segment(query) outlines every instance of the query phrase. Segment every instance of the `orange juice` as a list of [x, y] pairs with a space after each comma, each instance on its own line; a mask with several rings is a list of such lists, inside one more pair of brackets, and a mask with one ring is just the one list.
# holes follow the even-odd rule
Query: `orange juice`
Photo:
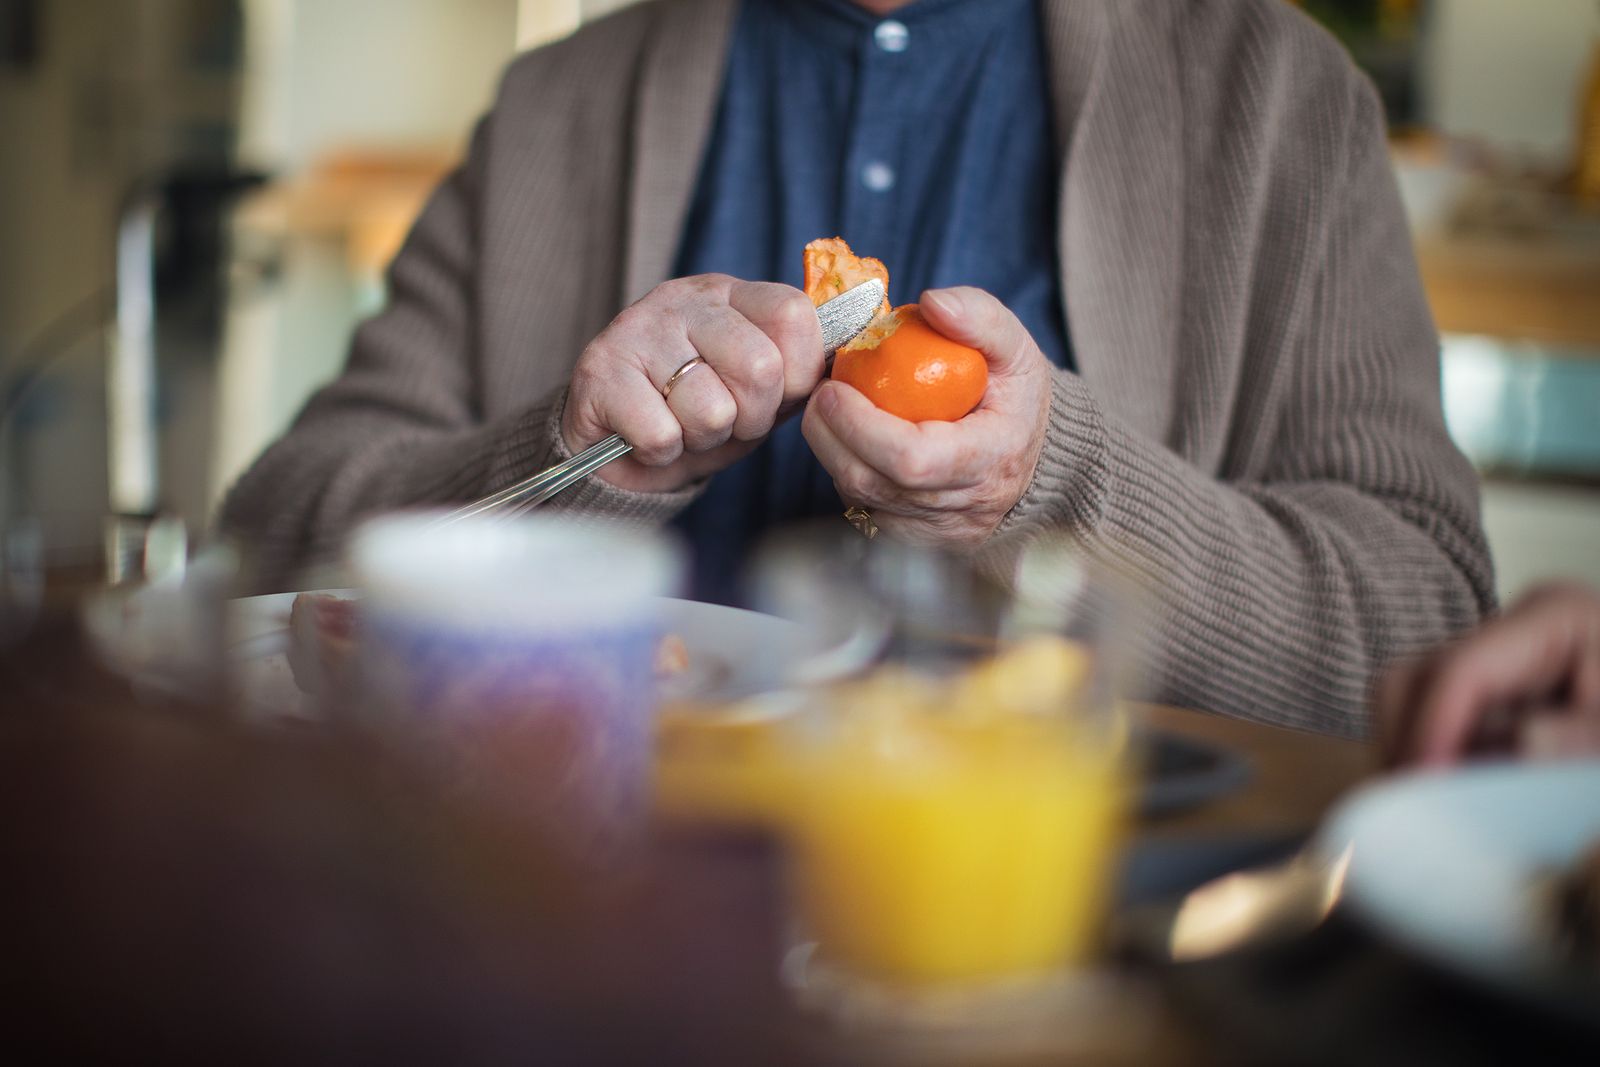
[[952, 983], [1036, 974], [1090, 958], [1104, 909], [1125, 793], [1121, 736], [1076, 711], [1092, 667], [1086, 649], [1052, 638], [1018, 645], [977, 667], [939, 680], [892, 668], [821, 695], [810, 714], [754, 721], [685, 709], [664, 717], [658, 741], [657, 804], [667, 817], [762, 823], [785, 835], [793, 846], [798, 905], [822, 961], [858, 976], [898, 983]]
[[859, 976], [899, 983], [943, 983], [1037, 974], [1091, 957], [1106, 899], [1124, 792], [1117, 758], [1100, 743], [1087, 743], [1059, 724], [952, 725], [897, 725], [875, 742], [857, 737], [813, 752], [811, 765], [799, 776], [793, 826], [800, 911], [826, 962]]

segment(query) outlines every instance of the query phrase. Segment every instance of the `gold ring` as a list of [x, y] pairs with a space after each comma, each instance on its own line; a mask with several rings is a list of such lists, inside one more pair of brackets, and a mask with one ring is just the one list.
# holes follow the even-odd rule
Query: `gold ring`
[[696, 367], [705, 364], [704, 359], [697, 355], [678, 368], [667, 380], [662, 387], [661, 391], [664, 398], [669, 397], [672, 390], [682, 377]]
[[867, 508], [853, 504], [847, 508], [843, 514], [844, 519], [866, 539], [871, 541], [879, 534], [879, 528], [873, 519], [871, 513]]

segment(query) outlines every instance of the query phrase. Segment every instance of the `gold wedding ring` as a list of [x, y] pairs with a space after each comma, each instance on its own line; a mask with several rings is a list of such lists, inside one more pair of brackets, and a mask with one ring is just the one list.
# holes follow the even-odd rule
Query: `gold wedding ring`
[[873, 519], [871, 513], [867, 508], [856, 505], [852, 505], [847, 508], [843, 514], [844, 519], [859, 533], [868, 540], [874, 539], [879, 534], [879, 528]]
[[664, 398], [670, 397], [670, 393], [682, 377], [696, 367], [704, 364], [705, 360], [697, 355], [678, 368], [667, 380], [662, 387], [661, 391]]

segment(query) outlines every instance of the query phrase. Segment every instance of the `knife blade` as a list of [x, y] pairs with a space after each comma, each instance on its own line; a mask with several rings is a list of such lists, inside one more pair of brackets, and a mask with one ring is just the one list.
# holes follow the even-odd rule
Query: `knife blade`
[[817, 316], [822, 327], [824, 355], [830, 364], [835, 352], [857, 336], [876, 316], [885, 298], [884, 284], [878, 279], [871, 279], [817, 307]]

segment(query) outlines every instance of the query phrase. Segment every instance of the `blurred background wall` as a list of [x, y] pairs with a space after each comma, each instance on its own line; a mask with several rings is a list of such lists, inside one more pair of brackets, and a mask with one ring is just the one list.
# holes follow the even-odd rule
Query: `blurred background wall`
[[1457, 136], [1480, 138], [1503, 147], [1562, 157], [1571, 149], [1577, 125], [1572, 109], [1593, 52], [1597, 6], [1594, 0], [1437, 0], [1429, 7], [1422, 63], [1422, 99], [1428, 124]]
[[[203, 527], [225, 487], [290, 419], [311, 389], [338, 372], [352, 325], [382, 302], [382, 271], [428, 192], [457, 157], [508, 59], [628, 0], [0, 0], [0, 404], [0, 516], [33, 515], [44, 523], [54, 558], [93, 559], [108, 506], [105, 374], [118, 219], [137, 189], [161, 202], [156, 332], [160, 505]], [[1484, 473], [1486, 516], [1507, 594], [1546, 574], [1583, 574], [1600, 583], [1600, 212], [1570, 194], [1581, 103], [1600, 37], [1600, 6], [1593, 0], [1304, 0], [1300, 5], [1339, 34], [1382, 87], [1396, 129], [1395, 156], [1432, 302], [1444, 333], [1445, 400], [1453, 431]]]

